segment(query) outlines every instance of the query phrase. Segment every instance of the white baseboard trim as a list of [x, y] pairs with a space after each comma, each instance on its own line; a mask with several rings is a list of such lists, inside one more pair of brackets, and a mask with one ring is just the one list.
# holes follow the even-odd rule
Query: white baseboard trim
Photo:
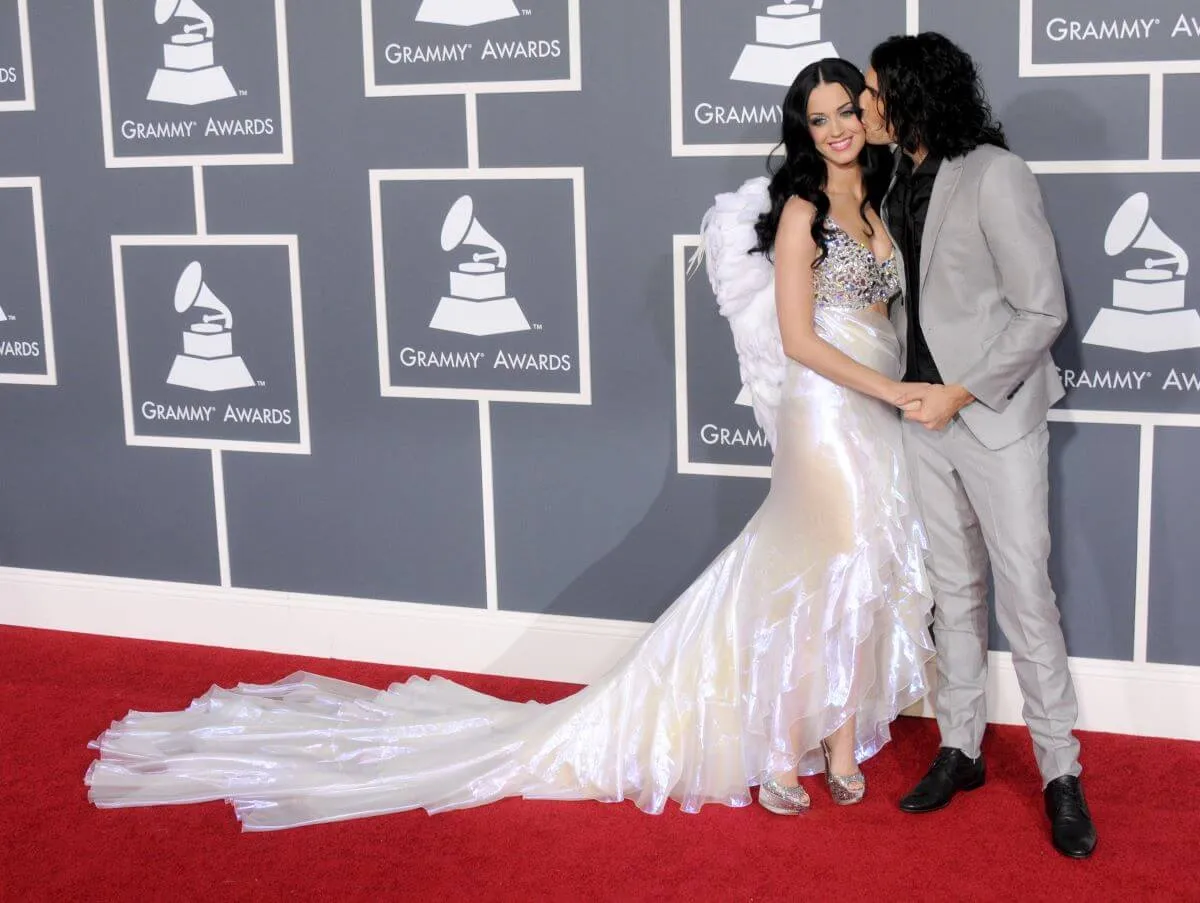
[[[646, 631], [644, 623], [217, 587], [0, 567], [0, 624], [132, 638], [194, 644], [586, 684], [606, 672]], [[1070, 661], [1080, 703], [1080, 729], [1200, 741], [1200, 668], [1076, 658]], [[988, 697], [990, 719], [997, 723], [1020, 724], [1022, 702], [1009, 654], [992, 652]]]

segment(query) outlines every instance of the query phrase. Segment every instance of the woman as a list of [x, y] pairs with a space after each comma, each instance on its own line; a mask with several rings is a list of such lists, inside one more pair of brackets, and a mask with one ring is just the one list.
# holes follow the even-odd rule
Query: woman
[[[131, 713], [94, 742], [101, 754], [87, 774], [91, 800], [103, 807], [229, 799], [246, 830], [267, 830], [417, 808], [434, 812], [512, 797], [633, 801], [646, 812], [661, 812], [669, 798], [691, 813], [707, 802], [747, 806], [757, 785], [760, 804], [778, 814], [798, 814], [811, 804], [797, 777], [822, 772], [836, 803], [858, 803], [867, 787], [857, 764], [881, 749], [897, 712], [924, 695], [930, 606], [919, 528], [910, 511], [900, 448], [896, 341], [882, 310], [898, 286], [883, 231], [867, 199], [863, 133], [854, 99], [863, 91], [862, 75], [848, 63], [832, 59], [804, 69], [785, 98], [785, 161], [772, 179], [769, 209], [727, 217], [714, 208], [709, 220], [710, 274], [742, 275], [717, 292], [735, 306], [743, 290], [775, 262], [778, 320], [764, 345], [783, 381], [750, 380], [764, 418], [778, 417], [770, 494], [747, 526], [607, 676], [573, 696], [549, 705], [496, 700], [439, 678], [410, 680], [382, 692], [300, 672], [274, 685], [214, 689], [181, 713]], [[777, 409], [762, 404], [763, 391], [782, 395]]]

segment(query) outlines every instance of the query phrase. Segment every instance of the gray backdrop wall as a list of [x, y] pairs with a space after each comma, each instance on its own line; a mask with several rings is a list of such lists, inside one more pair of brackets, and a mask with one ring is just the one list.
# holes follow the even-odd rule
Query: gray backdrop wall
[[682, 276], [700, 217], [714, 194], [759, 173], [778, 129], [778, 102], [797, 65], [834, 52], [862, 64], [878, 39], [913, 28], [944, 30], [978, 57], [998, 117], [1039, 175], [1068, 283], [1072, 322], [1055, 350], [1070, 392], [1052, 422], [1054, 573], [1073, 657], [1200, 666], [1195, 462], [1200, 445], [1200, 315], [1187, 255], [1200, 255], [1200, 13], [1177, 0], [897, 0], [830, 0], [776, 14], [761, 0], [253, 0], [4, 1], [0, 18], [0, 566], [13, 569], [631, 621], [652, 621], [746, 520], [765, 494], [767, 451], [739, 394], [733, 350], [704, 278]]

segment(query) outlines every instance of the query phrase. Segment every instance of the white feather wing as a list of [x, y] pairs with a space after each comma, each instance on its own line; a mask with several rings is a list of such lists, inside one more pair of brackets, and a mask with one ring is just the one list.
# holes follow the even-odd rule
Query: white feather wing
[[737, 191], [719, 194], [703, 219], [701, 248], [692, 261], [693, 268], [703, 261], [721, 313], [729, 322], [738, 356], [742, 383], [749, 391], [756, 419], [773, 450], [776, 442], [776, 417], [786, 365], [776, 311], [773, 264], [763, 255], [748, 253], [758, 240], [753, 227], [759, 216], [769, 208], [768, 179], [760, 177], [746, 181]]

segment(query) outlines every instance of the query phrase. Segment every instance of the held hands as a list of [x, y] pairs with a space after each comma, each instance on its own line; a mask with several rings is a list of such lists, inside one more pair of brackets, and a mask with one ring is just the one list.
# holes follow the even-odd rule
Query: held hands
[[891, 384], [891, 395], [885, 399], [895, 406], [907, 416], [907, 412], [916, 412], [921, 406], [921, 399], [925, 391], [931, 387], [930, 383], [904, 382], [893, 382]]
[[920, 401], [927, 391], [933, 386], [929, 383], [904, 383], [892, 382], [892, 393], [883, 399], [891, 402], [907, 416], [909, 411], [917, 411], [920, 407]]
[[939, 431], [944, 429], [959, 410], [975, 400], [973, 395], [961, 385], [940, 385], [924, 383], [904, 383], [893, 403], [904, 412], [905, 419], [920, 423], [929, 429]]

